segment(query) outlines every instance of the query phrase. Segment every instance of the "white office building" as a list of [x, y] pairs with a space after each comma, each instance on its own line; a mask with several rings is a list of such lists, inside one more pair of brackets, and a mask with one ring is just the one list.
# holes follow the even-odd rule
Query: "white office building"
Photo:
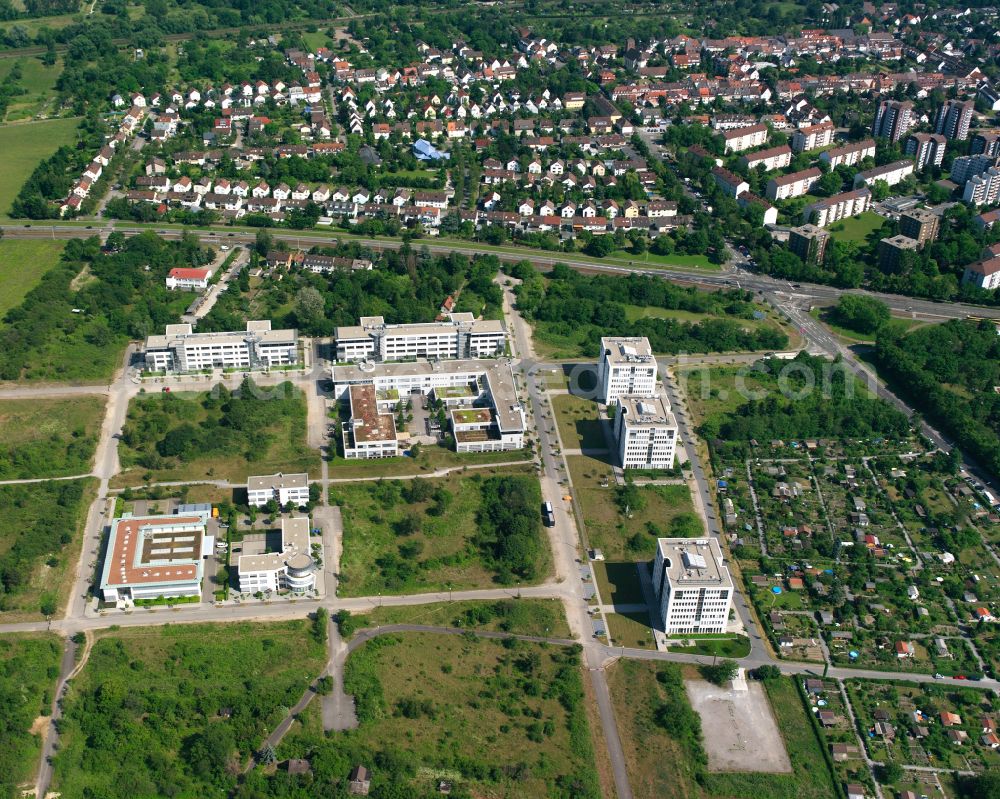
[[239, 550], [234, 550], [232, 558], [236, 560], [240, 592], [247, 594], [286, 591], [301, 595], [315, 588], [316, 567], [310, 551], [310, 517], [282, 518], [280, 552], [255, 551], [266, 547], [263, 541], [244, 539]]
[[598, 400], [605, 404], [617, 403], [620, 396], [653, 396], [657, 389], [657, 364], [647, 338], [643, 337], [601, 337], [601, 355], [598, 364]]
[[188, 372], [220, 368], [255, 370], [298, 363], [298, 346], [297, 331], [293, 329], [272, 330], [270, 320], [248, 321], [245, 332], [217, 332], [195, 333], [191, 324], [172, 324], [166, 326], [165, 334], [147, 337], [145, 347], [146, 370], [161, 372]]
[[212, 506], [207, 506], [207, 510], [173, 515], [145, 516], [136, 517], [127, 513], [111, 522], [107, 550], [99, 585], [104, 602], [128, 605], [137, 600], [182, 597], [200, 597], [204, 558], [213, 552], [214, 537], [206, 533]]
[[429, 359], [491, 358], [506, 352], [508, 335], [502, 320], [478, 320], [470, 313], [451, 313], [445, 321], [409, 324], [386, 324], [382, 316], [362, 317], [358, 326], [338, 327], [335, 331], [337, 361], [353, 361], [370, 360], [383, 361]]
[[619, 462], [623, 468], [656, 469], [669, 469], [673, 467], [678, 436], [678, 427], [665, 396], [660, 394], [652, 397], [620, 396], [614, 429], [618, 444]]
[[994, 205], [1000, 202], [1000, 167], [991, 167], [982, 174], [975, 175], [968, 180], [963, 191], [963, 201], [977, 206], [984, 205]]
[[[412, 395], [426, 395], [444, 403], [449, 410], [460, 409], [477, 412], [452, 414], [450, 420], [457, 452], [512, 450], [523, 448], [527, 417], [517, 395], [511, 366], [504, 360], [456, 360], [385, 363], [335, 366], [332, 370], [335, 397], [350, 402], [352, 423], [356, 415], [355, 407], [363, 408], [367, 420], [363, 427], [382, 430], [371, 443], [371, 449], [378, 450], [377, 442], [388, 454], [393, 445], [386, 425], [375, 419], [379, 414], [388, 416]], [[359, 447], [350, 441], [345, 426], [345, 452]], [[365, 400], [360, 403], [362, 387]]]
[[653, 573], [653, 587], [658, 603], [659, 612], [666, 635], [709, 633], [725, 633], [727, 628], [734, 587], [728, 568], [724, 565], [720, 547], [717, 539], [660, 538], [657, 543], [657, 550]]
[[261, 507], [274, 500], [281, 506], [292, 505], [297, 507], [306, 505], [309, 500], [309, 485], [307, 473], [289, 474], [278, 473], [272, 475], [250, 476], [247, 481], [247, 492], [249, 505]]
[[344, 457], [348, 459], [368, 459], [393, 457], [399, 454], [399, 447], [395, 421], [392, 413], [380, 410], [375, 386], [370, 383], [349, 386], [347, 393], [350, 410], [350, 417], [343, 427], [342, 435], [343, 439]]

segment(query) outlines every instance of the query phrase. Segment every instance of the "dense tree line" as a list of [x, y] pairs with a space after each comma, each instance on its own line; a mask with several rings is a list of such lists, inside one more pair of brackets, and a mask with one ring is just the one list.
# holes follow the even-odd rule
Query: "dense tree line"
[[482, 500], [477, 519], [479, 527], [475, 540], [487, 563], [497, 571], [499, 582], [510, 583], [517, 579], [532, 580], [537, 577], [543, 550], [540, 519], [541, 495], [537, 481], [525, 476], [495, 476], [483, 481], [481, 491]]
[[839, 362], [832, 363], [802, 352], [792, 361], [762, 361], [755, 367], [759, 375], [772, 377], [771, 386], [763, 397], [750, 399], [735, 410], [720, 425], [711, 419], [705, 423], [702, 431], [706, 438], [734, 442], [749, 442], [752, 438], [765, 443], [773, 439], [834, 438], [865, 438], [873, 436], [904, 436], [910, 427], [906, 415], [881, 400], [868, 396], [866, 391]]
[[1000, 475], [1000, 396], [992, 388], [1000, 383], [1000, 339], [992, 322], [984, 321], [979, 323], [963, 320], [952, 320], [944, 324], [927, 326], [904, 336], [890, 327], [882, 328], [877, 337], [876, 354], [880, 371], [921, 411], [936, 425], [955, 439], [959, 446], [993, 473]]
[[[544, 280], [528, 266], [517, 267], [515, 274], [525, 280], [517, 290], [518, 308], [531, 320], [542, 325], [545, 332], [563, 335], [578, 334], [582, 329], [592, 352], [597, 353], [601, 336], [647, 336], [655, 352], [666, 353], [780, 349], [787, 345], [787, 335], [772, 328], [747, 326], [756, 310], [750, 293], [736, 290], [713, 292], [681, 287], [658, 278], [634, 274], [627, 277], [582, 274], [558, 263]], [[628, 305], [717, 315], [723, 318], [692, 322], [647, 317], [629, 320], [626, 311]]]
[[[56, 563], [64, 547], [72, 541], [73, 533], [79, 523], [80, 507], [86, 483], [83, 479], [29, 484], [0, 486], [0, 507], [5, 508], [4, 520], [0, 522], [0, 540], [5, 548], [0, 558], [0, 611], [12, 609], [20, 593], [27, 587], [44, 560], [51, 560]], [[47, 616], [55, 612], [52, 599], [45, 597]]]

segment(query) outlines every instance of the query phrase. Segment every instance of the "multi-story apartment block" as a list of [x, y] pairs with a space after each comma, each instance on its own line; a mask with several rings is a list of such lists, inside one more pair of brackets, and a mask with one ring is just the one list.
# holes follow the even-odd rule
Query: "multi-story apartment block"
[[166, 597], [200, 597], [204, 558], [213, 552], [213, 537], [207, 534], [207, 525], [211, 511], [209, 505], [207, 511], [168, 515], [134, 517], [128, 513], [112, 521], [104, 564], [99, 585], [105, 602], [115, 603]]
[[674, 463], [678, 429], [676, 421], [663, 394], [650, 397], [621, 396], [615, 420], [614, 430], [618, 443], [619, 462], [623, 468], [658, 469], [671, 469]]
[[810, 189], [822, 176], [822, 172], [816, 167], [811, 167], [791, 174], [779, 176], [768, 181], [766, 189], [766, 198], [773, 201], [793, 198], [807, 194]]
[[248, 504], [257, 507], [262, 507], [272, 500], [276, 501], [281, 506], [292, 505], [297, 507], [306, 505], [309, 501], [309, 482], [307, 473], [287, 474], [278, 473], [272, 475], [252, 476], [248, 477], [247, 486]]
[[621, 396], [643, 396], [650, 397], [657, 393], [657, 365], [647, 338], [634, 337], [625, 338], [613, 337], [602, 337], [601, 342], [601, 354], [598, 364], [598, 400], [605, 404], [616, 404]]
[[350, 410], [350, 418], [344, 425], [342, 430], [344, 457], [348, 459], [367, 459], [393, 457], [399, 454], [398, 438], [393, 415], [389, 412], [384, 412], [379, 409], [376, 389], [372, 383], [349, 386], [348, 399]]
[[768, 135], [768, 128], [763, 123], [724, 131], [721, 133], [724, 143], [724, 149], [725, 153], [734, 152], [740, 152], [760, 146], [766, 143]]
[[913, 102], [884, 100], [878, 106], [872, 128], [872, 134], [876, 137], [886, 138], [893, 142], [900, 140], [914, 124], [913, 117]]
[[947, 139], [961, 141], [968, 139], [970, 124], [973, 116], [975, 103], [971, 101], [948, 100], [940, 109], [935, 124], [935, 133], [944, 135]]
[[803, 212], [803, 221], [810, 221], [818, 227], [824, 227], [841, 219], [863, 213], [868, 209], [871, 198], [871, 191], [866, 187], [828, 197], [807, 206]]
[[827, 121], [797, 129], [792, 136], [791, 147], [796, 152], [804, 152], [828, 146], [833, 142], [834, 132], [833, 122]]
[[918, 241], [919, 245], [922, 247], [936, 239], [939, 231], [940, 217], [929, 209], [918, 208], [900, 214], [899, 225], [900, 233], [905, 236]]
[[293, 329], [272, 330], [270, 320], [247, 321], [247, 332], [217, 332], [195, 333], [191, 324], [166, 325], [165, 334], [147, 337], [145, 345], [145, 369], [152, 371], [187, 372], [219, 368], [246, 369], [261, 369], [298, 363], [298, 344], [297, 331]]
[[896, 185], [914, 173], [914, 162], [907, 160], [902, 160], [856, 173], [854, 180], [854, 187], [858, 188], [862, 186], [872, 187], [876, 181], [883, 181], [890, 186]]
[[748, 191], [750, 187], [748, 182], [742, 177], [722, 167], [714, 167], [712, 170], [713, 177], [717, 185], [721, 188], [723, 192], [735, 198]]
[[476, 320], [472, 313], [451, 313], [445, 321], [409, 324], [386, 324], [383, 316], [362, 317], [358, 326], [338, 327], [335, 331], [337, 359], [341, 361], [375, 360], [380, 361], [407, 360], [425, 358], [436, 359], [487, 358], [502, 354], [506, 351], [508, 334], [502, 321], [496, 320]]
[[892, 271], [897, 268], [905, 252], [916, 251], [919, 247], [919, 241], [903, 235], [897, 235], [892, 237], [881, 239], [877, 249], [879, 268], [883, 271]]
[[974, 155], [981, 154], [995, 158], [1000, 156], [1000, 134], [996, 131], [986, 131], [984, 132], [978, 132], [972, 139], [970, 146], [970, 153]]
[[963, 283], [974, 285], [982, 289], [989, 290], [1000, 289], [1000, 256], [994, 256], [979, 261], [967, 267], [963, 275]]
[[828, 242], [830, 238], [830, 234], [814, 224], [806, 224], [791, 229], [789, 233], [789, 249], [807, 263], [823, 263]]
[[946, 137], [940, 134], [915, 133], [908, 136], [905, 147], [905, 154], [914, 158], [916, 170], [922, 170], [930, 166], [941, 166], [946, 148]]
[[958, 185], [962, 185], [975, 176], [980, 175], [998, 164], [998, 157], [983, 153], [975, 155], [956, 157], [952, 163], [950, 180]]
[[973, 205], [994, 205], [1000, 202], [1000, 167], [990, 167], [986, 172], [973, 176], [967, 181], [963, 194], [963, 200]]
[[786, 145], [779, 146], [753, 152], [743, 156], [740, 163], [747, 169], [754, 169], [762, 165], [767, 172], [789, 166], [792, 158], [792, 150]]
[[819, 155], [819, 159], [826, 162], [832, 169], [840, 165], [853, 166], [869, 157], [874, 158], [876, 150], [876, 142], [872, 139], [862, 140], [825, 151]]
[[[379, 415], [392, 419], [391, 411], [413, 394], [430, 396], [444, 403], [449, 409], [460, 408], [477, 412], [452, 416], [456, 452], [512, 450], [523, 448], [526, 429], [526, 416], [517, 395], [511, 368], [506, 361], [494, 360], [451, 360], [431, 362], [388, 362], [371, 365], [335, 366], [332, 370], [335, 397], [351, 404], [352, 423], [356, 412], [364, 411], [369, 420], [365, 426], [370, 428], [379, 424]], [[386, 455], [397, 454], [386, 423], [384, 429], [371, 433], [372, 441], [363, 441], [369, 451], [382, 452]], [[345, 427], [345, 453], [350, 445], [353, 450], [360, 451], [348, 437], [349, 429]], [[365, 389], [361, 396], [357, 389]]]
[[728, 569], [724, 564], [720, 546], [716, 539], [660, 538], [657, 542], [657, 549], [653, 574], [653, 588], [666, 635], [726, 632], [734, 588]]
[[287, 590], [294, 594], [303, 594], [315, 588], [316, 566], [310, 552], [310, 517], [281, 518], [281, 549], [276, 552], [265, 552], [263, 540], [247, 539], [235, 546], [231, 557], [237, 568], [240, 593], [252, 594]]

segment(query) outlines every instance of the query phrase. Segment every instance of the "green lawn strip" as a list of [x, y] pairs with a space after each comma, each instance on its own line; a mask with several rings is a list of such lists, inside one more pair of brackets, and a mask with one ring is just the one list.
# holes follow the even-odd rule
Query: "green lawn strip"
[[696, 644], [687, 646], [678, 646], [670, 645], [670, 651], [674, 652], [728, 658], [743, 658], [750, 654], [750, 640], [744, 636], [732, 636], [725, 638], [701, 639], [694, 639]]
[[0, 486], [0, 506], [4, 511], [0, 516], [0, 572], [12, 576], [5, 580], [5, 590], [0, 596], [0, 621], [7, 623], [40, 619], [44, 616], [55, 616], [65, 604], [71, 588], [87, 511], [96, 494], [97, 480], [92, 477], [80, 480], [65, 480]]
[[101, 396], [82, 396], [69, 399], [44, 398], [28, 400], [0, 400], [0, 479], [19, 479], [69, 476], [83, 474], [90, 471], [105, 408], [105, 398]]
[[51, 634], [0, 635], [0, 705], [3, 715], [3, 722], [0, 726], [0, 790], [6, 796], [19, 795], [18, 789], [34, 777], [51, 707], [52, 698], [62, 653], [62, 643], [58, 636]]
[[496, 631], [555, 638], [572, 638], [562, 603], [552, 599], [511, 598], [492, 602], [462, 601], [406, 606], [381, 605], [359, 614], [350, 614], [346, 617], [340, 617], [341, 630], [345, 638], [353, 637], [358, 629], [399, 624], [414, 624], [434, 626], [461, 627], [479, 631]]
[[[396, 782], [396, 796], [430, 794], [443, 777], [476, 796], [516, 796], [528, 799], [566, 795], [587, 799], [598, 799], [600, 792], [594, 766], [594, 747], [584, 704], [583, 676], [578, 648], [564, 648], [511, 641], [501, 642], [469, 636], [446, 636], [418, 633], [379, 637], [353, 653], [347, 663], [344, 688], [355, 696], [360, 727], [335, 740], [318, 742], [303, 739], [300, 750], [288, 750], [289, 755], [346, 748], [366, 762], [390, 759], [410, 765], [401, 769], [375, 769], [371, 791], [384, 790], [387, 782]], [[559, 786], [573, 786], [565, 795]]]
[[601, 423], [598, 419], [598, 406], [594, 400], [567, 394], [559, 394], [551, 397], [552, 411], [556, 418], [563, 446], [569, 449], [607, 449], [607, 443]]
[[613, 646], [656, 650], [649, 614], [645, 612], [633, 612], [619, 613], [605, 613], [608, 630]]
[[52, 788], [66, 796], [102, 795], [108, 798], [169, 795], [216, 796], [221, 785], [230, 790], [236, 787], [236, 767], [258, 748], [265, 736], [280, 722], [327, 662], [325, 644], [315, 639], [306, 620], [266, 624], [240, 622], [221, 625], [176, 625], [105, 632], [95, 643], [88, 662], [67, 693]]
[[881, 228], [886, 220], [874, 212], [869, 211], [854, 217], [842, 220], [829, 226], [826, 230], [836, 239], [843, 242], [856, 242], [863, 245], [867, 243], [868, 236]]
[[[573, 494], [581, 510], [590, 546], [601, 550], [606, 558], [611, 561], [648, 560], [654, 556], [656, 537], [670, 534], [672, 521], [679, 516], [693, 513], [693, 505], [687, 485], [643, 486], [635, 487], [637, 501], [630, 506], [631, 517], [626, 517], [616, 499], [618, 490], [611, 475], [611, 466], [589, 456], [567, 456], [571, 476]], [[608, 488], [601, 487], [604, 478], [608, 478]]]
[[[386, 481], [336, 484], [331, 487], [330, 500], [341, 507], [344, 523], [344, 549], [341, 561], [340, 594], [347, 596], [371, 596], [380, 592], [394, 594], [494, 586], [502, 574], [484, 553], [484, 542], [478, 541], [482, 528], [479, 517], [485, 481], [501, 477], [514, 477], [529, 492], [538, 494], [533, 468], [516, 466], [481, 469], [418, 481]], [[543, 545], [535, 551], [534, 579], [510, 575], [503, 581], [510, 585], [537, 581], [550, 571], [550, 555]], [[535, 542], [541, 544], [539, 498], [532, 508], [531, 523], [536, 523]]]
[[142, 394], [131, 401], [119, 451], [124, 471], [113, 480], [116, 488], [148, 482], [189, 481], [211, 479], [241, 483], [251, 474], [319, 472], [319, 454], [306, 446], [306, 402], [302, 391], [287, 383], [277, 386], [233, 392], [218, 386], [208, 392], [183, 392]]
[[[810, 315], [829, 329], [832, 333], [850, 343], [873, 344], [875, 340], [875, 334], [865, 334], [837, 324], [832, 314], [832, 307], [818, 307], [811, 310]], [[887, 324], [891, 327], [902, 332], [907, 332], [917, 327], [933, 323], [923, 320], [894, 317]]]
[[5, 153], [0, 165], [0, 218], [8, 218], [11, 204], [23, 185], [40, 161], [47, 157], [64, 144], [72, 144], [76, 139], [76, 130], [80, 122], [79, 118], [65, 118], [0, 126], [0, 152]]
[[44, 274], [58, 263], [64, 247], [64, 242], [58, 241], [19, 239], [5, 239], [0, 242], [0, 320], [10, 309], [19, 305], [27, 293], [38, 284]]
[[364, 460], [348, 460], [341, 457], [334, 458], [329, 465], [330, 480], [376, 477], [392, 477], [420, 475], [440, 469], [505, 463], [530, 462], [530, 455], [526, 450], [474, 453], [457, 453], [452, 450], [435, 446], [422, 446], [417, 458], [402, 456], [391, 458]]

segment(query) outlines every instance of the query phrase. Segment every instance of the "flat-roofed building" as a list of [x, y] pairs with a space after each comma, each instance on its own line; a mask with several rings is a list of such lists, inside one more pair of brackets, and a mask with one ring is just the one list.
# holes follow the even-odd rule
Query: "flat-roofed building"
[[724, 131], [720, 134], [724, 140], [724, 152], [739, 152], [761, 146], [766, 143], [768, 135], [768, 128], [763, 123]]
[[947, 139], [942, 135], [938, 134], [914, 133], [907, 137], [905, 148], [905, 154], [914, 158], [916, 170], [922, 170], [930, 166], [941, 166], [945, 152]]
[[337, 359], [341, 361], [375, 360], [380, 361], [429, 359], [491, 358], [506, 352], [508, 333], [501, 320], [476, 320], [472, 313], [450, 313], [446, 320], [427, 323], [399, 324], [386, 324], [382, 316], [362, 317], [358, 326], [337, 327], [335, 333]]
[[948, 139], [960, 141], [967, 139], [974, 111], [975, 104], [973, 100], [963, 101], [957, 100], [947, 100], [939, 111], [935, 125], [935, 133], [944, 135]]
[[905, 252], [916, 251], [919, 247], [918, 241], [903, 235], [897, 235], [892, 237], [880, 240], [878, 246], [878, 256], [879, 268], [884, 271], [891, 271], [897, 268]]
[[307, 473], [285, 474], [279, 473], [271, 475], [253, 476], [248, 477], [247, 486], [248, 504], [258, 507], [262, 507], [272, 500], [276, 501], [280, 506], [292, 505], [297, 507], [306, 505], [309, 501], [309, 481]]
[[826, 248], [831, 235], [826, 231], [812, 224], [806, 224], [789, 230], [789, 249], [807, 263], [823, 264]]
[[728, 569], [724, 564], [721, 550], [717, 539], [660, 538], [657, 542], [657, 549], [653, 575], [653, 589], [657, 600], [660, 617], [667, 635], [726, 632], [734, 587]]
[[975, 175], [968, 180], [963, 191], [963, 200], [975, 206], [986, 205], [994, 205], [1000, 202], [1000, 167], [991, 167], [982, 173]]
[[800, 128], [792, 134], [791, 148], [796, 152], [803, 152], [829, 146], [833, 141], [835, 127], [832, 122], [827, 121]]
[[286, 591], [296, 594], [304, 594], [314, 589], [316, 580], [316, 566], [310, 552], [310, 517], [281, 518], [281, 538], [279, 551], [266, 552], [266, 537], [245, 537], [239, 550], [233, 552], [232, 557], [237, 568], [240, 592], [246, 594]]
[[134, 516], [126, 514], [112, 521], [99, 587], [104, 601], [110, 603], [128, 603], [159, 598], [200, 597], [204, 558], [212, 552], [214, 540], [206, 531], [211, 511], [210, 505], [206, 511], [179, 515]]
[[464, 360], [445, 361], [392, 362], [332, 367], [335, 397], [348, 401], [353, 389], [365, 385], [373, 391], [377, 408], [388, 410], [395, 408], [411, 394], [432, 395], [451, 409], [460, 408], [490, 411], [489, 423], [482, 414], [459, 415], [455, 440], [456, 450], [462, 452], [508, 450], [523, 448], [526, 429], [526, 418], [523, 407], [518, 398], [510, 364], [503, 360]]
[[649, 397], [621, 396], [618, 403], [619, 407], [615, 417], [614, 431], [618, 442], [619, 463], [623, 468], [658, 469], [669, 469], [673, 467], [679, 428], [663, 393]]
[[224, 368], [255, 370], [298, 363], [298, 342], [297, 331], [293, 329], [272, 330], [270, 320], [248, 321], [246, 332], [216, 332], [196, 333], [190, 324], [167, 324], [165, 334], [147, 337], [145, 345], [145, 364], [148, 371], [189, 372], [207, 369]]
[[787, 144], [749, 153], [741, 158], [742, 165], [748, 169], [754, 169], [762, 165], [767, 172], [789, 166], [792, 158], [792, 150]]
[[819, 155], [819, 159], [826, 162], [833, 169], [840, 165], [853, 166], [869, 157], [874, 158], [876, 150], [876, 144], [873, 138], [847, 144], [825, 151]]
[[883, 100], [878, 106], [872, 128], [872, 134], [877, 137], [888, 138], [892, 143], [900, 140], [914, 124], [913, 113], [913, 103], [909, 101], [899, 101]]
[[344, 457], [350, 459], [367, 459], [393, 457], [399, 454], [398, 439], [393, 414], [379, 410], [376, 388], [371, 383], [350, 386], [348, 393], [350, 417], [343, 427], [343, 437]]
[[766, 187], [766, 196], [770, 201], [795, 198], [807, 194], [811, 188], [823, 175], [817, 167], [811, 167], [800, 171], [770, 179]]
[[970, 155], [982, 154], [994, 158], [1000, 156], [1000, 133], [993, 131], [981, 131], [976, 133], [973, 137], [970, 146]]
[[899, 220], [899, 228], [901, 234], [917, 241], [922, 248], [936, 239], [939, 231], [940, 217], [931, 210], [924, 208], [916, 208], [901, 214]]
[[860, 214], [868, 210], [871, 198], [871, 191], [866, 187], [847, 192], [841, 193], [808, 205], [803, 211], [803, 220], [814, 224], [819, 227], [824, 227], [842, 219]]
[[951, 181], [957, 184], [964, 184], [973, 177], [985, 173], [992, 167], [996, 166], [998, 162], [998, 157], [981, 153], [976, 155], [960, 156], [953, 160], [950, 175]]
[[883, 181], [890, 187], [898, 184], [914, 173], [914, 162], [907, 160], [902, 160], [859, 172], [854, 176], [854, 187], [859, 188], [863, 186], [871, 187], [878, 181]]
[[657, 390], [657, 364], [647, 338], [643, 337], [601, 337], [601, 354], [598, 364], [598, 400], [605, 404], [617, 403], [620, 396], [653, 396]]

